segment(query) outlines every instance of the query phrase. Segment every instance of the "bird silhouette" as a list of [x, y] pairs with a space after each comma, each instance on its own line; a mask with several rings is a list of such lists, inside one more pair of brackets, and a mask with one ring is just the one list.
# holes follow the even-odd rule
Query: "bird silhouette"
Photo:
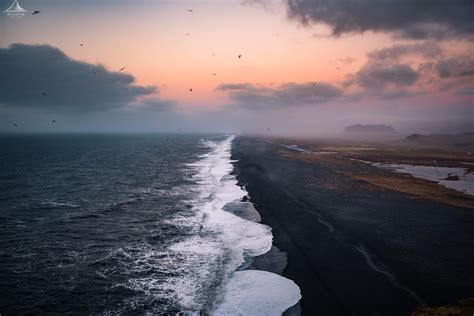
[[242, 55], [240, 53], [238, 56], [239, 60], [240, 59]]
[[43, 92], [42, 93], [43, 96], [47, 96], [47, 93]]
[[216, 76], [216, 73], [213, 73], [214, 76]]
[[267, 131], [270, 131], [270, 128], [267, 128]]
[[119, 71], [122, 71], [126, 69], [126, 67], [122, 67]]
[[16, 127], [18, 127], [17, 123], [12, 124]]
[[193, 91], [191, 87], [189, 90], [191, 93]]
[[195, 12], [191, 9], [188, 9], [189, 12]]
[[35, 10], [32, 14], [32, 15], [36, 15], [40, 13], [41, 13], [41, 11]]
[[95, 75], [96, 75], [96, 73], [93, 69], [92, 71], [92, 74]]
[[80, 42], [80, 46], [83, 46], [85, 44], [81, 43]]
[[52, 120], [52, 123], [56, 123], [56, 120]]
[[339, 70], [341, 69], [339, 67], [335, 67]]

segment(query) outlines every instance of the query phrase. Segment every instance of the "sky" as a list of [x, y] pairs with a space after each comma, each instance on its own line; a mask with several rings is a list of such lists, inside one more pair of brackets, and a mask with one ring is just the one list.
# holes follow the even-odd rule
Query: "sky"
[[[158, 0], [82, 0], [18, 0], [21, 7], [30, 12], [18, 18], [0, 14], [0, 132], [172, 132], [180, 129], [185, 132], [267, 133], [286, 135], [335, 135], [351, 124], [389, 124], [404, 133], [467, 132], [474, 128], [474, 2], [461, 0], [331, 0], [216, 0], [212, 1]], [[0, 0], [0, 10], [8, 9], [13, 0]]]

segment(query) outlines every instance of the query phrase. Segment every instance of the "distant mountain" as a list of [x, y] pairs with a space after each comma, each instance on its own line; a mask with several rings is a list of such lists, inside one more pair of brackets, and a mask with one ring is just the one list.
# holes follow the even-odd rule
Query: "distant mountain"
[[395, 129], [391, 126], [380, 124], [382, 125], [366, 125], [356, 124], [358, 125], [354, 125], [346, 127], [344, 133], [349, 134], [367, 133], [370, 134], [394, 134], [396, 133]]
[[425, 147], [444, 147], [455, 148], [459, 150], [474, 150], [474, 132], [467, 132], [469, 133], [453, 134], [433, 134], [429, 135], [413, 134], [406, 137], [405, 140], [406, 143], [414, 144]]
[[359, 124], [346, 127], [344, 131], [340, 137], [351, 140], [360, 141], [400, 141], [401, 137], [392, 126], [380, 124], [381, 125], [366, 125]]

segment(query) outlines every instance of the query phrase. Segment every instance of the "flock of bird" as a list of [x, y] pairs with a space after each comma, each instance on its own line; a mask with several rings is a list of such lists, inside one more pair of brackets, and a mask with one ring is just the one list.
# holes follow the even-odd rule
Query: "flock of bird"
[[[41, 13], [41, 11], [37, 10], [35, 10], [32, 14], [32, 15], [36, 15]], [[118, 70], [120, 73], [128, 67], [123, 67]], [[45, 92], [42, 92], [42, 95], [46, 97], [49, 95]], [[92, 74], [95, 75], [97, 74], [95, 70], [91, 70]], [[188, 9], [188, 12], [193, 13], [194, 13], [194, 10], [190, 9]], [[242, 55], [243, 54], [239, 54], [237, 59], [241, 59]], [[193, 88], [189, 88], [189, 92], [193, 92]], [[18, 123], [14, 123], [14, 127], [18, 127]], [[84, 43], [80, 43], [80, 46], [84, 46]], [[340, 70], [341, 68], [336, 66], [337, 70]], [[52, 123], [56, 123], [56, 120], [52, 120]], [[424, 64], [420, 63], [419, 65], [420, 67]], [[395, 71], [390, 74], [395, 75]], [[432, 81], [432, 79], [430, 79], [429, 83], [433, 82]], [[213, 73], [213, 76], [216, 76], [216, 73]], [[267, 131], [270, 131], [270, 128], [267, 128]], [[189, 34], [190, 33], [186, 33], [187, 37]], [[181, 131], [181, 129], [178, 129], [178, 131]], [[278, 32], [277, 35], [280, 35]], [[214, 56], [214, 53], [211, 54]], [[314, 82], [313, 85], [314, 86], [315, 86]]]
[[[36, 15], [41, 13], [41, 11], [37, 10], [35, 10], [32, 14], [32, 15]], [[118, 70], [120, 73], [128, 67], [123, 67]], [[95, 70], [91, 70], [91, 72], [94, 76], [97, 75], [97, 74]], [[41, 94], [46, 97], [49, 95], [46, 92], [42, 92]], [[16, 123], [13, 123], [14, 127], [18, 128], [20, 126]], [[194, 13], [194, 10], [190, 9], [188, 9], [188, 12]], [[243, 54], [239, 54], [238, 57], [240, 60]], [[191, 88], [189, 88], [189, 92], [191, 92], [194, 90]], [[51, 122], [56, 124], [56, 120], [52, 120]], [[83, 47], [84, 45], [84, 43], [80, 43], [80, 46]], [[214, 76], [216, 76], [216, 73], [213, 73]], [[189, 35], [189, 33], [186, 33], [186, 35]], [[176, 130], [179, 131], [181, 131], [181, 129]], [[267, 129], [268, 132], [271, 129]], [[214, 53], [211, 54], [214, 56]]]

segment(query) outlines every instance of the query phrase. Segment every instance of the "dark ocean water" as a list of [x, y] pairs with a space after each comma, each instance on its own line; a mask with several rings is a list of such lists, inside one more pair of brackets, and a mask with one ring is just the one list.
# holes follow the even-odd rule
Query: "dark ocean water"
[[[67, 313], [89, 314], [94, 313], [193, 312], [212, 311], [223, 301], [227, 303], [221, 313], [233, 314], [232, 300], [223, 298], [228, 291], [234, 299], [236, 290], [249, 285], [241, 285], [250, 274], [233, 272], [251, 264], [249, 259], [269, 251], [272, 241], [271, 231], [267, 226], [248, 221], [231, 214], [232, 210], [252, 209], [250, 202], [240, 202], [245, 192], [235, 184], [230, 157], [231, 140], [228, 136], [201, 135], [23, 135], [21, 136], [0, 136], [0, 313], [7, 315], [27, 312], [36, 314]], [[275, 280], [274, 274], [251, 276], [257, 286], [259, 277], [269, 284]], [[287, 280], [278, 276], [282, 289], [289, 286]]]
[[[199, 141], [203, 136], [181, 136], [171, 135], [159, 136], [52, 135], [48, 136], [10, 136], [0, 138], [0, 183], [0, 244], [0, 311], [13, 313], [29, 311], [46, 312], [60, 312], [73, 311], [81, 313], [130, 310], [152, 310], [163, 303], [163, 297], [147, 295], [148, 288], [139, 282], [149, 278], [158, 283], [169, 275], [175, 273], [176, 258], [169, 260], [164, 249], [171, 243], [183, 238], [197, 228], [194, 221], [185, 219], [194, 215], [189, 203], [192, 198], [189, 188], [194, 182], [190, 179], [194, 171], [185, 165], [195, 161], [209, 149]], [[162, 309], [173, 310], [173, 303], [168, 300]]]

